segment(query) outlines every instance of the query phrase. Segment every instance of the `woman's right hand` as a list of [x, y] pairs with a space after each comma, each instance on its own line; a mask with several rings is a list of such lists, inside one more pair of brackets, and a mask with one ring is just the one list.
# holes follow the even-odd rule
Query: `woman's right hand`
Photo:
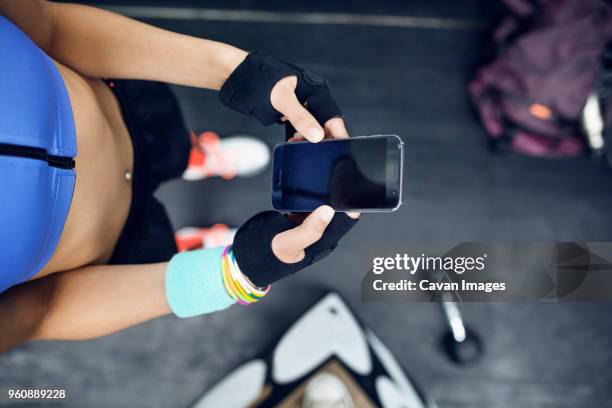
[[281, 232], [274, 236], [271, 243], [272, 251], [277, 259], [285, 263], [290, 264], [302, 261], [305, 256], [305, 249], [319, 240], [323, 235], [326, 228], [334, 216], [335, 212], [330, 206], [325, 205], [319, 207], [311, 213], [297, 226], [288, 230]]
[[329, 255], [336, 247], [339, 241], [358, 221], [344, 213], [335, 213], [330, 206], [320, 206], [300, 222], [295, 221], [295, 214], [289, 217], [274, 211], [265, 211], [254, 216], [250, 219], [238, 230], [234, 239], [233, 252], [240, 270], [256, 286], [265, 287], [271, 283], [307, 267]]

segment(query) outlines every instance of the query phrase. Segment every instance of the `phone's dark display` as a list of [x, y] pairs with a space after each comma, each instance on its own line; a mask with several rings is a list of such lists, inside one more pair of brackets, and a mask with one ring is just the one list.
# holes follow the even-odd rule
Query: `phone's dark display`
[[274, 199], [276, 208], [291, 210], [311, 210], [321, 205], [327, 204], [338, 210], [347, 209], [369, 209], [384, 208], [388, 206], [387, 178], [394, 175], [389, 175], [388, 158], [388, 138], [372, 138], [370, 139], [322, 142], [317, 144], [311, 143], [294, 143], [281, 146], [281, 152], [275, 156], [277, 170], [274, 176]]

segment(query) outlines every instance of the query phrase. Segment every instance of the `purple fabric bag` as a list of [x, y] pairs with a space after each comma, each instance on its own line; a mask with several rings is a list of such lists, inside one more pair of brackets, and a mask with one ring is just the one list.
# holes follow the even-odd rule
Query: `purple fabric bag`
[[612, 9], [604, 0], [504, 0], [513, 14], [500, 24], [494, 34], [494, 40], [498, 49], [497, 59], [478, 70], [476, 76], [468, 85], [469, 93], [476, 107], [493, 147], [506, 146], [519, 153], [540, 157], [562, 157], [578, 155], [583, 149], [584, 143], [579, 124], [580, 115], [588, 95], [595, 88], [595, 77], [600, 58], [608, 41], [612, 40]]

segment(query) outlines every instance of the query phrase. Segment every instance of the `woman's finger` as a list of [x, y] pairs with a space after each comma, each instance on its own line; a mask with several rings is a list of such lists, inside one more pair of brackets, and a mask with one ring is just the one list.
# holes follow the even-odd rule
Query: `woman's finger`
[[324, 135], [323, 129], [311, 113], [300, 103], [295, 94], [295, 89], [297, 78], [294, 76], [288, 77], [281, 80], [273, 87], [270, 98], [273, 107], [279, 112], [284, 115], [294, 128], [308, 140], [316, 143], [323, 139]]
[[343, 118], [337, 117], [328, 120], [325, 124], [324, 129], [326, 136], [330, 136], [332, 138], [345, 138], [350, 137], [346, 129], [345, 124]]
[[296, 227], [278, 234], [272, 239], [272, 250], [276, 257], [283, 262], [288, 263], [293, 263], [301, 261], [305, 255], [305, 249], [320, 239], [324, 232], [327, 226], [331, 221], [334, 215], [334, 210], [329, 206], [321, 206], [311, 213], [301, 224]]

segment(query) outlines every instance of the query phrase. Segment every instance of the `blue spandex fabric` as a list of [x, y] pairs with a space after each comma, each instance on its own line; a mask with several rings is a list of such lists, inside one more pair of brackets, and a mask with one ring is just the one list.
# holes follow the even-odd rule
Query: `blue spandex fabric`
[[[75, 169], [53, 167], [44, 160], [0, 154], [0, 293], [13, 286], [29, 279], [46, 265], [57, 246], [69, 211], [75, 184]], [[12, 146], [43, 149], [50, 155], [72, 158], [76, 157], [76, 134], [72, 110], [64, 82], [52, 60], [11, 22], [0, 15], [0, 144]]]

